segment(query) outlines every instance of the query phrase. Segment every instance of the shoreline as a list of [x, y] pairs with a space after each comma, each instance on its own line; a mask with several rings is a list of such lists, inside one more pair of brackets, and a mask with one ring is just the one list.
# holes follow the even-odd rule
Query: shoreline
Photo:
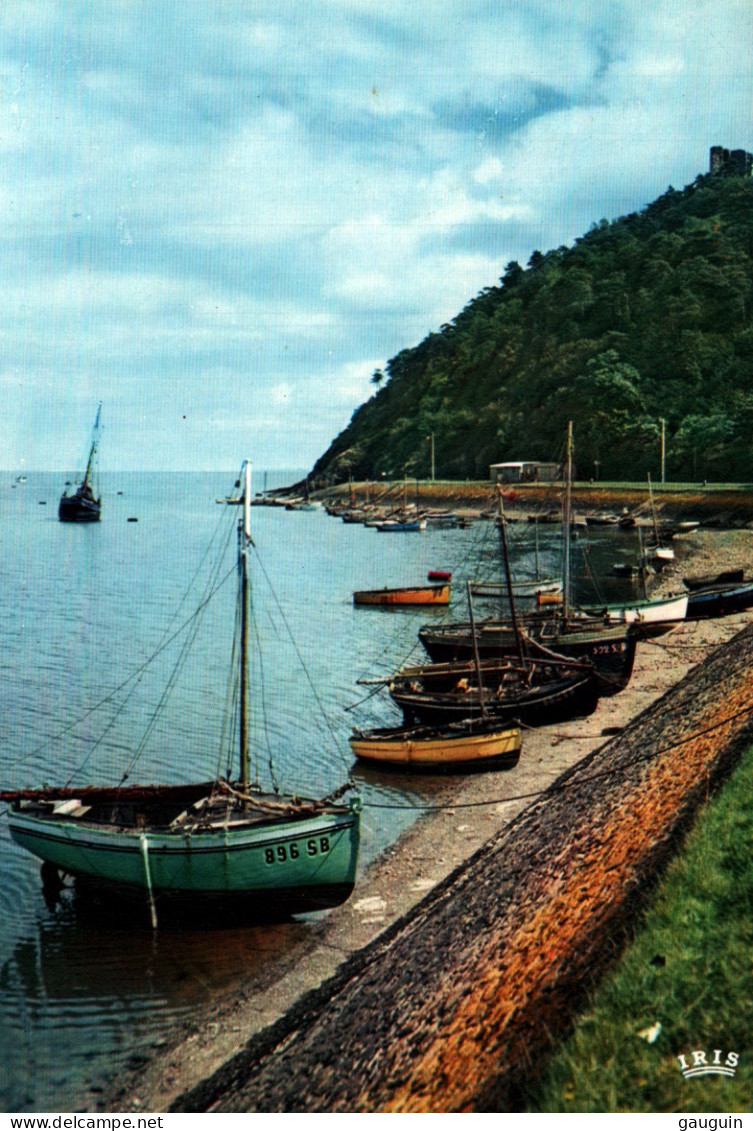
[[[606, 741], [607, 736], [633, 719], [719, 644], [729, 640], [749, 619], [745, 613], [721, 619], [681, 624], [663, 637], [639, 643], [632, 680], [622, 693], [601, 701], [594, 715], [550, 728], [525, 732], [520, 763], [512, 770], [432, 779], [432, 803], [443, 808], [423, 813], [359, 878], [349, 902], [316, 919], [284, 954], [277, 968], [250, 974], [201, 1010], [183, 1030], [169, 1035], [164, 1047], [145, 1055], [148, 1063], [110, 1083], [101, 1095], [89, 1094], [87, 1111], [166, 1111], [177, 1097], [211, 1074], [244, 1046], [247, 1040], [282, 1016], [302, 994], [322, 983], [350, 955], [370, 943], [415, 906], [433, 888], [530, 803], [563, 772]], [[753, 533], [741, 530], [729, 532], [702, 531], [683, 541], [683, 553], [662, 585], [673, 586], [684, 572], [708, 573], [735, 566], [753, 567]]]
[[[753, 528], [753, 487], [748, 484], [687, 484], [659, 483], [652, 485], [654, 508], [658, 517], [665, 521], [699, 520], [704, 529], [728, 529]], [[492, 481], [451, 481], [409, 480], [409, 502], [422, 510], [454, 510], [459, 518], [489, 518], [496, 515], [498, 507], [497, 485]], [[574, 481], [571, 491], [573, 513], [580, 516], [628, 512], [641, 524], [651, 525], [652, 509], [647, 484], [609, 483]], [[560, 508], [563, 483], [558, 482], [501, 483], [506, 518], [511, 522], [526, 522], [529, 515]], [[391, 482], [342, 484], [313, 491], [310, 498], [325, 506], [350, 504], [356, 507], [369, 505], [381, 510], [394, 508], [397, 492], [403, 481]], [[284, 502], [288, 496], [282, 492], [269, 492], [271, 498], [277, 493]], [[290, 486], [284, 492], [294, 492], [296, 488]]]

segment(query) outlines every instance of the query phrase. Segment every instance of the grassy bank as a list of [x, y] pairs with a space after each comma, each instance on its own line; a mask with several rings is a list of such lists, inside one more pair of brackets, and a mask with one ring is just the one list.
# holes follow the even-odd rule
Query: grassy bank
[[[524, 1110], [532, 1112], [749, 1112], [753, 1085], [753, 1060], [750, 1035], [753, 1030], [753, 981], [750, 976], [753, 929], [753, 752], [750, 748], [722, 791], [710, 801], [654, 895], [643, 925], [611, 974], [600, 984], [569, 1038], [548, 1061], [529, 1088]], [[710, 1061], [718, 1048], [723, 1062], [731, 1050], [740, 1055], [734, 1078], [710, 1075], [683, 1079], [677, 1057], [682, 1053], [691, 1065], [693, 1050], [706, 1050]]]

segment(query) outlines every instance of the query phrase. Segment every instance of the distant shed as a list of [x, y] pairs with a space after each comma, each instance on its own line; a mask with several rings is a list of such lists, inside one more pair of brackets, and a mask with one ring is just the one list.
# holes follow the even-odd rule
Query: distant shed
[[502, 483], [550, 482], [562, 476], [560, 464], [532, 461], [514, 461], [490, 465], [490, 477], [493, 482]]

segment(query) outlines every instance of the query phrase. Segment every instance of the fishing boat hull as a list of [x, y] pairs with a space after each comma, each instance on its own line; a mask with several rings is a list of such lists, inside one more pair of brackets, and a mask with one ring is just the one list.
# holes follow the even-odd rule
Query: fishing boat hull
[[263, 912], [273, 905], [291, 912], [330, 907], [346, 900], [356, 879], [360, 816], [355, 808], [340, 806], [301, 818], [280, 817], [258, 820], [234, 819], [161, 828], [140, 827], [135, 812], [131, 828], [87, 819], [86, 806], [71, 802], [26, 800], [15, 802], [7, 816], [12, 839], [22, 847], [61, 872], [85, 883], [149, 894], [158, 901], [166, 898], [210, 900], [234, 897], [258, 901]]
[[485, 715], [499, 723], [518, 724], [529, 727], [538, 727], [592, 714], [598, 703], [598, 688], [592, 673], [575, 675], [527, 686], [522, 682], [517, 686], [500, 686], [497, 690], [487, 687], [479, 695], [479, 687], [462, 678], [457, 679], [454, 686], [435, 688], [431, 677], [427, 680], [405, 677], [394, 678], [388, 685], [390, 695], [403, 714], [407, 726], [416, 723], [435, 725], [459, 722], [465, 719], [479, 719]]
[[101, 521], [101, 505], [99, 500], [89, 498], [75, 494], [69, 496], [65, 495], [60, 498], [58, 513], [59, 521], [71, 523], [88, 523]]
[[520, 756], [521, 734], [518, 726], [502, 726], [496, 721], [465, 721], [439, 729], [426, 727], [406, 728], [380, 728], [365, 732], [356, 731], [348, 740], [356, 757], [362, 760], [415, 770], [509, 768], [517, 764]]
[[[531, 657], [555, 654], [593, 667], [600, 696], [606, 697], [616, 694], [627, 686], [632, 675], [638, 638], [631, 627], [621, 625], [607, 626], [559, 627], [549, 622], [526, 625], [524, 647]], [[470, 624], [459, 623], [455, 625], [423, 625], [419, 631], [419, 639], [433, 662], [444, 663], [471, 659], [474, 654], [474, 639]], [[510, 622], [492, 621], [476, 625], [476, 647], [481, 660], [514, 655], [517, 650], [515, 633]]]
[[449, 604], [451, 588], [449, 584], [438, 584], [426, 586], [391, 588], [385, 588], [378, 590], [354, 591], [353, 596], [353, 603], [357, 605], [378, 606], [389, 606], [404, 605], [417, 606], [438, 605], [445, 606]]
[[692, 620], [720, 617], [747, 610], [753, 606], [753, 580], [737, 584], [718, 585], [694, 589], [689, 593], [686, 620]]

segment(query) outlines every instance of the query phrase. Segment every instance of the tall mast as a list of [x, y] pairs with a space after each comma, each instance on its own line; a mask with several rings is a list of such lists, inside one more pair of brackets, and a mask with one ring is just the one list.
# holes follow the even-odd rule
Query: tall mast
[[99, 403], [92, 434], [92, 439], [89, 456], [83, 482], [83, 485], [88, 485], [90, 477], [92, 471], [93, 463], [97, 447], [98, 431], [102, 402]]
[[251, 542], [250, 527], [250, 502], [251, 472], [250, 463], [246, 459], [243, 466], [243, 510], [242, 519], [238, 527], [238, 565], [240, 577], [241, 618], [240, 641], [239, 750], [240, 760], [240, 784], [244, 793], [249, 785], [248, 719], [247, 690], [248, 692], [247, 663], [248, 610], [249, 599], [248, 588], [248, 548]]
[[497, 486], [499, 505], [499, 528], [503, 557], [508, 598], [510, 608], [513, 631], [516, 648], [520, 661], [524, 663], [524, 653], [518, 621], [509, 561], [509, 556], [506, 533], [506, 521], [503, 504], [501, 486]]
[[487, 714], [481, 668], [472, 602], [471, 587], [471, 583], [467, 579], [466, 584], [467, 597], [473, 645], [474, 664], [478, 686], [479, 703], [482, 715], [486, 719]]
[[572, 433], [572, 422], [569, 420], [567, 430], [566, 469], [566, 481], [563, 523], [563, 620], [567, 621], [569, 614], [570, 586], [570, 553], [571, 519], [572, 467], [572, 450], [573, 446]]
[[650, 473], [648, 473], [647, 478], [650, 503], [651, 508], [655, 542], [658, 548], [659, 543], [659, 532], [656, 508], [655, 506]]

